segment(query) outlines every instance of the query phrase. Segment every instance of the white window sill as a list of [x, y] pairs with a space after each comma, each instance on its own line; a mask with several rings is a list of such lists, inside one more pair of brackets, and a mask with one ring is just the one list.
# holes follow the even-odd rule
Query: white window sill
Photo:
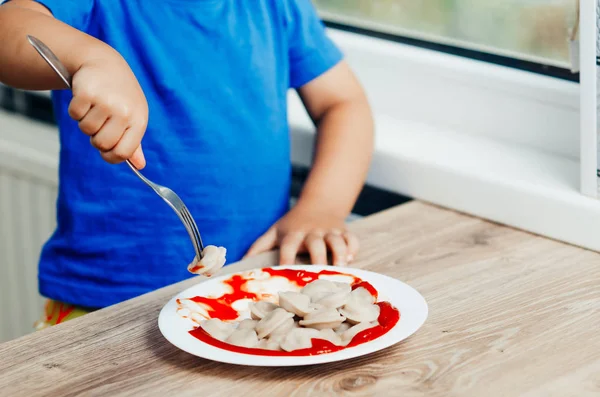
[[[378, 187], [545, 236], [595, 250], [600, 250], [600, 201], [581, 195], [578, 189], [579, 171], [579, 161], [512, 144], [503, 143], [492, 139], [438, 129], [422, 124], [398, 120], [379, 115], [376, 119], [376, 147], [371, 168], [368, 177], [368, 183]], [[290, 121], [293, 126], [293, 162], [303, 165], [310, 165], [314, 135], [314, 129], [300, 104], [290, 106]]]

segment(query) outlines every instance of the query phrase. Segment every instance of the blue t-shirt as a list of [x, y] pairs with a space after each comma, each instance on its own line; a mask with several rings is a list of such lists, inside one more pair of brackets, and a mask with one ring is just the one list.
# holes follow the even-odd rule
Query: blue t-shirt
[[[342, 55], [329, 39], [309, 0], [39, 0], [58, 19], [111, 45], [126, 59], [143, 88], [149, 104], [149, 121], [143, 144], [148, 166], [142, 171], [148, 178], [177, 192], [193, 214], [205, 243], [226, 246], [228, 263], [239, 260], [253, 242], [288, 210], [290, 179], [290, 144], [287, 120], [287, 90], [303, 86], [338, 63]], [[183, 226], [173, 211], [123, 164], [113, 165], [104, 162], [68, 114], [71, 93], [66, 90], [52, 93], [61, 141], [56, 230], [42, 250], [39, 271], [40, 293], [46, 297], [88, 307], [103, 307], [188, 278], [187, 266], [194, 256], [193, 247]]]

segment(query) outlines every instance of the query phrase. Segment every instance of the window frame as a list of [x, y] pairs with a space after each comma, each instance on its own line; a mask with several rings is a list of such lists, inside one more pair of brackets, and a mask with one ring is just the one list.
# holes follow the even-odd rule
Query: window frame
[[426, 40], [368, 28], [363, 26], [354, 25], [335, 20], [325, 14], [322, 19], [324, 25], [328, 28], [336, 30], [349, 32], [417, 47], [463, 57], [475, 60], [535, 73], [575, 82], [579, 82], [580, 77], [578, 72], [574, 72], [570, 69], [540, 62], [536, 62], [519, 58], [487, 52], [480, 50]]

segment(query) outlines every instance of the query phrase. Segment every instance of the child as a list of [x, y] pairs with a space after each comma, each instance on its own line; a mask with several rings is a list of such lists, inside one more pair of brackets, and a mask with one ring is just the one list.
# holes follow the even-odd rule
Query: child
[[[56, 230], [42, 250], [39, 268], [40, 294], [50, 299], [45, 325], [62, 321], [77, 313], [108, 306], [189, 277], [187, 268], [193, 248], [182, 224], [170, 208], [123, 164], [111, 165], [130, 159], [147, 177], [176, 191], [192, 212], [206, 243], [227, 247], [229, 263], [279, 247], [281, 264], [293, 263], [298, 252], [309, 252], [312, 263], [326, 263], [329, 250], [334, 266], [350, 263], [359, 248], [356, 237], [345, 231], [344, 220], [352, 208], [366, 176], [373, 145], [372, 119], [366, 97], [339, 51], [327, 37], [309, 0], [11, 0], [0, 6], [0, 82], [19, 88], [39, 90], [54, 89], [53, 98], [61, 145]], [[286, 94], [289, 88], [296, 89], [318, 129], [313, 168], [296, 206], [289, 211], [290, 155]], [[72, 94], [26, 41], [28, 33], [46, 43], [73, 74]]]

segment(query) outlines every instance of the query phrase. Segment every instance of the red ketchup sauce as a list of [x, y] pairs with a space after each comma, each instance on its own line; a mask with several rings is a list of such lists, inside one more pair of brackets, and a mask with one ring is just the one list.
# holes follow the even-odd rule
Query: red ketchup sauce
[[[337, 346], [328, 341], [313, 338], [312, 348], [296, 350], [291, 352], [267, 350], [263, 349], [239, 347], [215, 339], [199, 327], [188, 332], [193, 336], [203, 342], [218, 348], [238, 353], [263, 356], [310, 356], [335, 352], [374, 340], [385, 334], [397, 324], [400, 318], [400, 312], [388, 302], [379, 302], [380, 312], [378, 319], [379, 325], [361, 332], [356, 335], [346, 347]], [[247, 291], [247, 282], [254, 279], [246, 279], [238, 274], [223, 282], [232, 288], [232, 292], [217, 298], [195, 297], [189, 299], [193, 301], [204, 305], [211, 318], [218, 318], [225, 321], [238, 319], [239, 314], [230, 304], [241, 299], [259, 300], [261, 298], [253, 293]], [[268, 268], [262, 270], [273, 277], [284, 277], [302, 287], [324, 275], [341, 275], [353, 278], [352, 288], [365, 287], [376, 299], [378, 294], [376, 289], [369, 283], [355, 276], [334, 271], [324, 270], [317, 272], [313, 272], [302, 270]]]
[[192, 268], [188, 270], [193, 273], [197, 272], [205, 267], [199, 264], [196, 264], [196, 265], [192, 267]]
[[231, 287], [231, 292], [223, 295], [217, 298], [212, 298], [197, 296], [189, 299], [197, 303], [201, 303], [206, 309], [211, 318], [218, 318], [225, 321], [229, 320], [234, 320], [238, 318], [239, 314], [236, 310], [231, 307], [231, 304], [236, 301], [242, 299], [249, 299], [256, 300], [260, 298], [256, 294], [247, 291], [246, 285], [250, 280], [239, 275], [235, 275], [224, 282], [226, 284]]

